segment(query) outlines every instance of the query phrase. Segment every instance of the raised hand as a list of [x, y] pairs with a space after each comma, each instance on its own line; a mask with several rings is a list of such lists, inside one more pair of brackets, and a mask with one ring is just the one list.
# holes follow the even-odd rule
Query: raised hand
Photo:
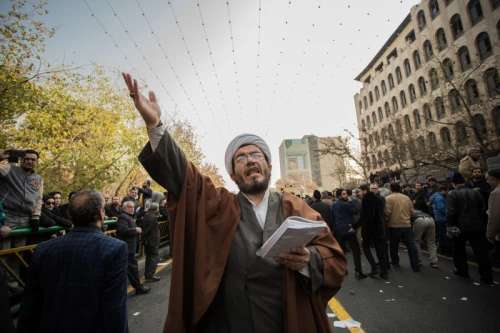
[[157, 102], [157, 98], [153, 91], [149, 92], [149, 99], [145, 97], [140, 93], [137, 80], [133, 79], [131, 75], [127, 73], [122, 73], [124, 79], [130, 92], [133, 97], [134, 101], [134, 105], [141, 115], [148, 129], [152, 129], [158, 126], [160, 122], [161, 110]]

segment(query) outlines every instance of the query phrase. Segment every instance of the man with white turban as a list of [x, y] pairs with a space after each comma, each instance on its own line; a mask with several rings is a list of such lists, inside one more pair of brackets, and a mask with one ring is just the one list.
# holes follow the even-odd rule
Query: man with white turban
[[252, 134], [240, 134], [228, 146], [225, 157], [226, 169], [241, 191], [236, 195], [223, 188], [215, 188], [209, 177], [202, 175], [191, 162], [187, 160], [183, 152], [162, 125], [160, 119], [160, 110], [154, 93], [150, 92], [148, 99], [140, 94], [137, 83], [129, 74], [123, 74], [135, 105], [145, 122], [150, 140], [139, 156], [139, 160], [153, 179], [168, 190], [168, 208], [173, 259], [169, 306], [163, 332], [254, 333], [258, 332], [281, 333], [332, 332], [332, 326], [326, 314], [327, 303], [340, 289], [347, 266], [345, 256], [329, 230], [325, 229], [305, 247], [294, 248], [274, 259], [264, 259], [256, 255], [257, 251], [287, 217], [300, 216], [313, 220], [321, 220], [321, 216], [296, 196], [268, 191], [272, 165], [270, 149], [260, 137]]

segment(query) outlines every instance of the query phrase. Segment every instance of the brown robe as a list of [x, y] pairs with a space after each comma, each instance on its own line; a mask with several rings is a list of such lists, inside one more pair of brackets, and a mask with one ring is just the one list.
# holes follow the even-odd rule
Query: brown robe
[[[215, 188], [209, 177], [200, 174], [194, 165], [186, 160], [182, 152], [166, 131], [154, 153], [149, 142], [139, 157], [141, 162], [152, 178], [169, 191], [168, 206], [170, 225], [171, 244], [174, 257], [172, 269], [169, 308], [163, 332], [195, 333], [197, 324], [209, 307], [215, 296], [223, 274], [233, 239], [240, 219], [241, 209], [236, 195], [223, 188]], [[314, 245], [323, 258], [323, 283], [316, 293], [309, 295], [302, 289], [296, 278], [295, 272], [285, 267], [283, 290], [284, 333], [332, 332], [332, 326], [326, 314], [327, 303], [339, 290], [343, 281], [347, 266], [347, 261], [341, 249], [329, 230], [326, 229], [308, 245]], [[314, 220], [321, 220], [321, 216], [296, 196], [284, 193], [282, 203], [284, 217], [299, 216]], [[176, 179], [183, 179], [182, 185], [176, 183]]]

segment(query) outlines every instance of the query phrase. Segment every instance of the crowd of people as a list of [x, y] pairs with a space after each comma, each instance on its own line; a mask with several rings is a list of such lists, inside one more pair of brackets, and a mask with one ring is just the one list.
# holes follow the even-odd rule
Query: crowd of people
[[[377, 183], [362, 185], [356, 190], [338, 188], [332, 192], [315, 190], [312, 197], [303, 198], [311, 207], [320, 213], [331, 229], [345, 253], [348, 245], [352, 252], [356, 280], [366, 278], [367, 274], [362, 271], [361, 252], [363, 252], [371, 267], [368, 275], [372, 277], [379, 276], [384, 279], [388, 279], [388, 270], [391, 266], [399, 266], [399, 247], [402, 242], [408, 251], [410, 266], [417, 273], [423, 264], [421, 247], [425, 247], [429, 254], [429, 265], [433, 268], [438, 268], [438, 254], [453, 257], [455, 267], [453, 274], [464, 277], [469, 277], [466, 248], [466, 241], [470, 244], [479, 267], [479, 272], [482, 282], [493, 285], [491, 253], [496, 262], [500, 253], [500, 169], [491, 169], [485, 175], [479, 165], [468, 160], [477, 161], [477, 149], [471, 149], [459, 169], [467, 175], [467, 179], [460, 173], [455, 173], [449, 181], [439, 183], [434, 176], [428, 175], [426, 183], [416, 182], [414, 186], [401, 182], [397, 177], [393, 183], [384, 183], [381, 189]], [[373, 247], [379, 261], [375, 260], [371, 252]]]

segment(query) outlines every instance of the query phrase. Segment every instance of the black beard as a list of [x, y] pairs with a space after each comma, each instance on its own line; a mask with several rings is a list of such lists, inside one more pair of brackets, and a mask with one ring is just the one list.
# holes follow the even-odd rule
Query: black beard
[[266, 191], [268, 188], [271, 176], [269, 174], [269, 176], [265, 178], [262, 182], [253, 183], [252, 185], [248, 185], [244, 183], [243, 184], [237, 183], [239, 182], [236, 183], [241, 192], [245, 194], [255, 195]]

